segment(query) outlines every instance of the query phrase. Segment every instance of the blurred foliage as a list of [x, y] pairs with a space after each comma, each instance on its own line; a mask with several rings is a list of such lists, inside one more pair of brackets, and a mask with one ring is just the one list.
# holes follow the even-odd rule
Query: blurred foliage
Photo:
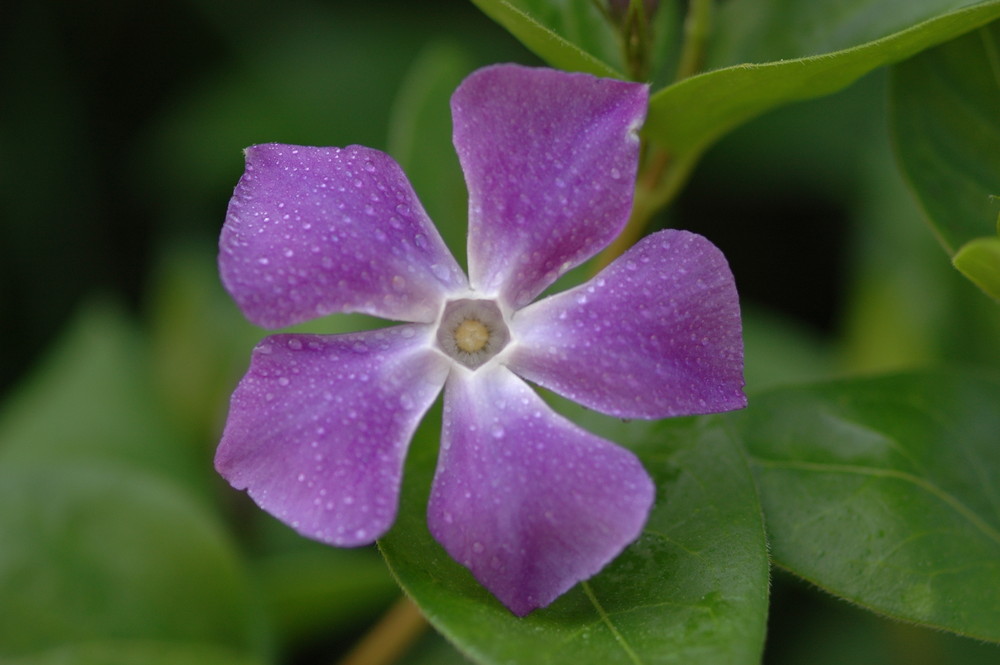
[[[321, 145], [364, 144], [389, 150], [400, 160], [452, 249], [463, 258], [465, 191], [450, 143], [447, 97], [464, 74], [494, 61], [540, 62], [471, 3], [450, 2], [441, 12], [410, 2], [156, 0], [146, 3], [15, 0], [0, 9], [0, 220], [6, 234], [0, 252], [0, 455], [0, 661], [26, 665], [159, 662], [238, 665], [329, 662], [347, 649], [399, 592], [374, 548], [343, 552], [304, 541], [216, 478], [211, 461], [230, 393], [262, 332], [245, 322], [217, 280], [213, 253], [229, 194], [242, 170], [241, 148], [266, 140]], [[1000, 309], [949, 265], [894, 163], [887, 129], [886, 76], [877, 71], [835, 95], [778, 108], [737, 128], [708, 149], [676, 204], [653, 221], [706, 234], [727, 253], [744, 298], [748, 389], [777, 412], [791, 404], [770, 389], [842, 375], [945, 364], [997, 371]], [[822, 594], [780, 573], [775, 579], [765, 663], [996, 663], [998, 648], [879, 618]], [[931, 15], [949, 3], [905, 3], [906, 15], [879, 12], [884, 2], [859, 3], [865, 11], [816, 27], [822, 3], [802, 3], [784, 23], [778, 13], [788, 2], [719, 2], [719, 34], [708, 61], [728, 65], [745, 58], [804, 57], [879, 37]], [[891, 74], [893, 132], [900, 143], [967, 130], [968, 124], [934, 125], [934, 135], [905, 123], [941, 121], [941, 114], [920, 117], [922, 94], [944, 101], [925, 76], [979, 48], [970, 40], [904, 64]], [[569, 2], [476, 2], [499, 13], [550, 8], [536, 23], [617, 68], [624, 67], [613, 34], [598, 34], [600, 17]], [[738, 471], [739, 451], [709, 425], [668, 424], [654, 442], [677, 440], [665, 460], [687, 471], [705, 461], [677, 441], [705, 436]], [[940, 236], [961, 226], [940, 219], [949, 194], [927, 190], [941, 159], [902, 152], [900, 158]], [[677, 63], [684, 3], [660, 2], [656, 88], [665, 86]], [[641, 450], [653, 444], [646, 430], [560, 405], [573, 418]], [[412, 510], [387, 544], [393, 564], [435, 545], [420, 540], [419, 510]], [[979, 174], [983, 193], [995, 182], [995, 157], [973, 137], [953, 156]], [[429, 633], [402, 662], [467, 663], [448, 642]], [[506, 636], [535, 628], [476, 606], [455, 619], [469, 624], [503, 618]], [[984, 226], [955, 236], [955, 244], [995, 232], [996, 201], [975, 201]], [[413, 462], [429, 468], [438, 434], [433, 421], [421, 429]], [[328, 333], [376, 324], [360, 316], [309, 324]], [[410, 589], [428, 581], [418, 561], [397, 573]], [[979, 80], [969, 77], [936, 79], [952, 90]], [[427, 567], [431, 573], [455, 565], [448, 559]], [[413, 477], [408, 497], [427, 492]], [[989, 109], [993, 87], [976, 98]], [[697, 576], [672, 581], [697, 587]], [[949, 138], [927, 149], [957, 145]]]

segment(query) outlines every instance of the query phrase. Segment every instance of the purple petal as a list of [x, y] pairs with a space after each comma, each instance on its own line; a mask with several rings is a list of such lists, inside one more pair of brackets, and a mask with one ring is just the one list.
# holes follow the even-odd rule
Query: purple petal
[[266, 338], [255, 349], [249, 370], [233, 394], [228, 420], [215, 459], [216, 468], [236, 489], [245, 489], [260, 506], [308, 537], [342, 547], [371, 543], [389, 528], [395, 519], [404, 455], [414, 430], [444, 384], [449, 364], [430, 348], [432, 329], [422, 325], [404, 325], [375, 331], [333, 336], [307, 335], [277, 335]]
[[585, 285], [545, 299], [515, 314], [510, 330], [518, 343], [506, 362], [515, 373], [595, 410], [625, 418], [657, 418], [718, 412], [744, 407], [743, 349], [738, 298], [733, 276], [722, 253], [703, 237], [683, 231], [667, 230], [646, 237]]
[[331, 313], [355, 311], [395, 320], [433, 322], [446, 293], [465, 288], [466, 280], [424, 211], [403, 172], [391, 157], [377, 150], [353, 145], [342, 149], [266, 144], [246, 149], [246, 170], [232, 197], [220, 241], [220, 272], [225, 285], [250, 321], [269, 328], [283, 327]]
[[553, 412], [526, 384], [503, 367], [471, 373], [453, 372], [446, 388], [442, 446], [428, 509], [429, 528], [436, 539], [512, 612], [522, 616], [551, 602], [579, 581], [594, 575], [640, 534], [654, 499], [654, 486], [638, 459], [630, 452], [581, 429]]
[[631, 210], [639, 147], [636, 133], [645, 116], [649, 90], [643, 85], [551, 70], [504, 65], [480, 69], [465, 80], [452, 97], [454, 141], [464, 171], [470, 195], [469, 267], [472, 287], [489, 296], [499, 295], [515, 308], [525, 305], [562, 274], [602, 250], [622, 229]]

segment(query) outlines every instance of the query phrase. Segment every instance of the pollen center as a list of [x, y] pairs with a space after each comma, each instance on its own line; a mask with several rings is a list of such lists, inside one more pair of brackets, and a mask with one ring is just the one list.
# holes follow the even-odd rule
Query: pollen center
[[461, 299], [448, 302], [442, 312], [438, 325], [437, 338], [438, 348], [448, 356], [470, 369], [475, 370], [485, 364], [503, 350], [510, 340], [510, 335], [503, 315], [495, 301], [484, 299]]
[[457, 347], [462, 351], [469, 353], [475, 353], [481, 351], [485, 346], [489, 340], [490, 335], [486, 326], [480, 321], [473, 319], [466, 319], [459, 325], [454, 334]]

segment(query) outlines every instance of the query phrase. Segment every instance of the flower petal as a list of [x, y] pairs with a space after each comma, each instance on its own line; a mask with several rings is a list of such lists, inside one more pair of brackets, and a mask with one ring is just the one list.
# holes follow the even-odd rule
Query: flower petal
[[432, 332], [429, 325], [403, 325], [376, 331], [332, 336], [287, 334], [267, 337], [255, 349], [250, 368], [233, 394], [228, 419], [215, 459], [216, 468], [236, 489], [245, 489], [260, 506], [308, 537], [341, 547], [371, 543], [390, 527], [395, 518], [404, 456], [414, 430], [444, 384], [449, 364], [429, 348]]
[[453, 94], [454, 141], [469, 188], [469, 264], [472, 287], [489, 296], [499, 295], [513, 308], [523, 306], [570, 268], [582, 263], [606, 246], [622, 229], [631, 210], [639, 147], [637, 131], [645, 116], [649, 89], [645, 85], [552, 70], [503, 65], [481, 69], [469, 76]]
[[546, 299], [515, 313], [510, 329], [517, 342], [506, 361], [510, 369], [521, 376], [595, 410], [620, 417], [657, 418], [718, 412], [745, 407], [741, 326], [738, 298], [733, 276], [722, 253], [705, 238], [685, 231], [667, 230], [646, 237], [588, 283]]
[[576, 583], [595, 574], [640, 534], [654, 499], [654, 485], [634, 454], [583, 430], [551, 411], [529, 386], [501, 366], [473, 373], [452, 372], [446, 389], [442, 447], [428, 507], [429, 530], [452, 557], [470, 569], [475, 578], [519, 616], [551, 602]]
[[424, 211], [400, 167], [386, 153], [363, 147], [323, 148], [268, 144], [246, 149], [246, 170], [232, 196], [220, 241], [219, 265], [223, 283], [250, 320], [264, 327], [279, 328], [335, 312], [362, 312], [388, 319], [425, 322], [434, 321], [446, 292], [467, 288], [465, 278]]

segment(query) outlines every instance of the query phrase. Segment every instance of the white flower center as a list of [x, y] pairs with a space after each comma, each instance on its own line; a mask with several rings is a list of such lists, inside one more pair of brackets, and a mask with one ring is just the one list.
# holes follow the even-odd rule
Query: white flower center
[[447, 303], [441, 318], [437, 334], [438, 346], [445, 354], [471, 369], [477, 369], [501, 351], [509, 343], [510, 335], [502, 314], [497, 305], [491, 300], [460, 299]]

